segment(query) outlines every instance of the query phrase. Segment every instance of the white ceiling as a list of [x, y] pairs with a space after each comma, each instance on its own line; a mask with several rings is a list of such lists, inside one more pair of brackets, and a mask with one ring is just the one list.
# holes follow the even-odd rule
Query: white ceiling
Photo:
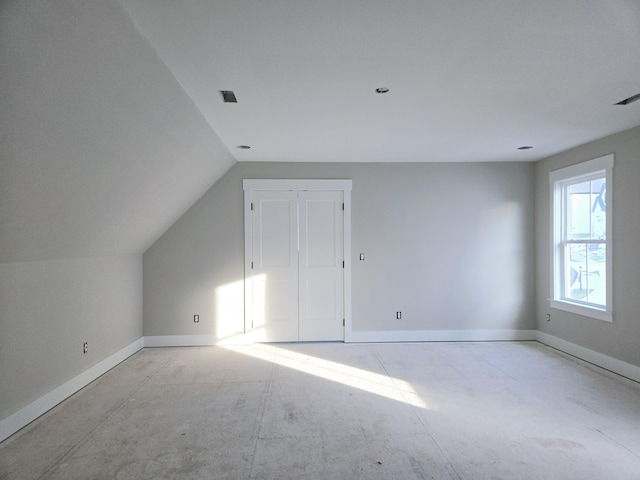
[[[491, 161], [534, 160], [640, 124], [640, 102], [625, 107], [612, 104], [640, 92], [640, 2], [636, 0], [333, 0], [182, 0], [120, 0], [136, 25], [238, 161]], [[223, 104], [218, 90], [234, 90], [238, 104]], [[389, 87], [389, 94], [374, 93], [376, 87]], [[251, 151], [235, 149], [240, 144], [251, 145]], [[517, 151], [522, 145], [533, 145], [533, 150]]]

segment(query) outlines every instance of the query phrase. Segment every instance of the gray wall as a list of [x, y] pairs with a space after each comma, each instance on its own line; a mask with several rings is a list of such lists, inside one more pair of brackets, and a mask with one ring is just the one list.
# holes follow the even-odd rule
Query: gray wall
[[[340, 164], [238, 163], [215, 185], [144, 254], [144, 335], [213, 335], [219, 340], [243, 331], [243, 203], [242, 178], [347, 178], [353, 180], [352, 217], [353, 331], [535, 329], [534, 301], [534, 165], [529, 163], [389, 164]], [[357, 261], [359, 252], [367, 254], [365, 262]], [[193, 324], [193, 314], [200, 314], [200, 324]], [[403, 312], [402, 320], [394, 319], [397, 309]]]
[[[142, 255], [126, 255], [96, 258], [0, 264], [0, 420], [5, 418], [76, 376], [110, 355], [140, 338], [142, 333]], [[83, 354], [82, 343], [89, 342], [89, 353]]]
[[[126, 10], [116, 0], [85, 2], [58, 0], [51, 2], [0, 1], [0, 301], [0, 420], [137, 340], [142, 336], [142, 253], [236, 162], [145, 37], [141, 36]], [[82, 342], [89, 341], [89, 354], [82, 355]]]
[[[640, 255], [638, 251], [640, 244], [640, 127], [638, 127], [576, 148], [536, 163], [536, 275], [537, 281], [536, 308], [537, 328], [541, 331], [640, 367], [640, 349], [638, 345], [640, 338]], [[608, 186], [612, 194], [613, 210], [613, 300], [614, 322], [609, 323], [562, 311], [550, 309], [548, 300], [550, 289], [550, 203], [549, 171], [602, 156], [614, 152], [613, 185]], [[547, 313], [551, 313], [551, 321], [547, 323], [544, 317]]]
[[0, 182], [0, 263], [18, 262], [142, 253], [236, 162], [177, 81], [146, 40], [139, 34], [126, 11], [115, 0], [82, 2], [74, 0], [57, 0], [53, 2], [0, 1]]

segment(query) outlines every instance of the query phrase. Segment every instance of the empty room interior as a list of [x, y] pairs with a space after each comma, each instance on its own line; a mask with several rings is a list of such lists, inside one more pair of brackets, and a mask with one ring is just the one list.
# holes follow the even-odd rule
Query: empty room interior
[[0, 3], [0, 479], [317, 479], [640, 479], [640, 4], [637, 0], [335, 1], [6, 0]]

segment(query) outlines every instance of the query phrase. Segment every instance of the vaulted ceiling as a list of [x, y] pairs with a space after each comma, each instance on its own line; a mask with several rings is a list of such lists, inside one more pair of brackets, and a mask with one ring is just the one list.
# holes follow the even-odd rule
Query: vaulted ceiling
[[[237, 161], [409, 161], [532, 161], [640, 124], [640, 101], [623, 106], [613, 104], [640, 92], [640, 3], [636, 0], [446, 0], [322, 0], [99, 0], [6, 0], [0, 3], [0, 263], [35, 260], [142, 252]], [[233, 90], [238, 103], [223, 103], [220, 90]], [[375, 93], [380, 86], [390, 89], [387, 93]]]
[[[224, 1], [120, 0], [135, 23], [223, 141], [239, 160], [276, 161], [495, 161], [534, 160], [639, 124], [640, 107], [613, 106], [619, 101], [640, 92], [640, 3], [636, 0], [395, 0], [258, 0]], [[218, 90], [234, 90], [238, 104], [222, 104]], [[389, 88], [387, 94], [375, 94], [377, 87]], [[534, 146], [529, 152], [517, 151], [519, 146]], [[235, 150], [239, 144], [253, 147], [247, 151]]]

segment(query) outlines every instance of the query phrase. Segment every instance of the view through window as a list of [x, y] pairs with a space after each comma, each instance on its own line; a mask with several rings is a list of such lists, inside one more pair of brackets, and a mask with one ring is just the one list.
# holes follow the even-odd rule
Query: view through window
[[611, 202], [610, 179], [613, 166], [613, 154], [554, 171], [550, 173], [553, 226], [553, 246], [551, 307], [611, 321]]
[[564, 296], [572, 300], [598, 305], [602, 307], [606, 306], [606, 181], [603, 173], [603, 177], [568, 185], [567, 190], [567, 212], [566, 233], [564, 243], [564, 254], [567, 260], [564, 264]]

